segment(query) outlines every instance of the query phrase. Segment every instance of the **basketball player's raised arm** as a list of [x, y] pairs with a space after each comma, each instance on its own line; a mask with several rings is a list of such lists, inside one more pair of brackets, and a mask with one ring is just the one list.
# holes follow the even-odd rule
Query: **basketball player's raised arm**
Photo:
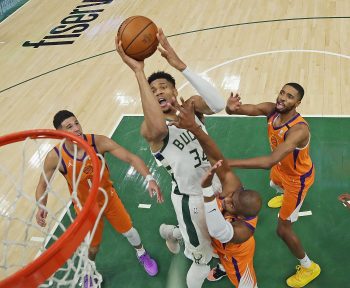
[[[252, 236], [254, 232], [250, 230], [244, 222], [240, 220], [232, 223], [226, 221], [220, 210], [218, 206], [217, 200], [211, 185], [213, 177], [215, 173], [219, 176], [221, 167], [224, 161], [220, 160], [212, 166], [203, 179], [201, 184], [204, 198], [205, 214], [207, 224], [209, 233], [212, 237], [218, 240], [222, 243], [226, 243], [230, 242], [238, 244], [246, 241]], [[232, 189], [236, 189], [233, 184], [234, 179], [231, 179], [231, 183], [227, 181], [223, 183], [223, 189], [230, 189], [232, 195]], [[230, 170], [228, 174], [234, 175]]]
[[218, 90], [212, 85], [207, 81], [192, 71], [187, 66], [180, 58], [172, 47], [168, 41], [161, 28], [160, 28], [157, 35], [161, 47], [157, 48], [161, 53], [161, 54], [168, 62], [171, 66], [180, 71], [183, 75], [191, 84], [195, 88], [199, 95], [194, 97], [192, 96], [195, 103], [195, 108], [197, 112], [204, 114], [212, 114], [217, 113], [221, 111], [225, 108], [225, 103]]
[[291, 128], [289, 133], [288, 133], [285, 141], [277, 146], [275, 150], [269, 155], [251, 158], [243, 159], [229, 159], [227, 160], [230, 167], [243, 168], [248, 168], [255, 169], [253, 168], [264, 169], [270, 169], [279, 162], [286, 156], [290, 153], [294, 151], [297, 147], [304, 146], [300, 144], [306, 141], [307, 143], [309, 136], [309, 132], [308, 128], [304, 125], [298, 125]]
[[144, 122], [141, 128], [141, 132], [143, 136], [150, 144], [162, 142], [168, 133], [168, 129], [164, 120], [163, 113], [157, 101], [152, 92], [144, 72], [144, 62], [133, 59], [125, 54], [121, 45], [121, 42], [119, 43], [116, 42], [117, 51], [124, 63], [126, 63], [133, 71], [137, 80], [139, 87], [141, 98], [142, 105], [144, 116]]
[[51, 179], [57, 167], [58, 163], [58, 157], [54, 150], [51, 150], [47, 155], [44, 162], [44, 174], [46, 175], [41, 174], [40, 177], [36, 190], [35, 196], [38, 203], [38, 210], [36, 216], [36, 220], [39, 225], [43, 227], [46, 226], [47, 209], [46, 211], [43, 206], [46, 206], [48, 200], [48, 196], [45, 192], [47, 188], [47, 184]]
[[110, 153], [115, 157], [130, 165], [135, 168], [135, 170], [143, 176], [147, 182], [147, 188], [151, 198], [155, 193], [157, 196], [157, 202], [161, 203], [164, 201], [162, 193], [156, 181], [153, 177], [149, 169], [143, 160], [135, 154], [129, 151], [111, 139], [105, 136], [101, 135], [95, 135], [95, 141], [98, 151], [102, 154], [106, 152]]
[[227, 101], [226, 106], [226, 113], [232, 115], [232, 114], [239, 115], [256, 116], [260, 116], [264, 115], [266, 116], [270, 114], [274, 111], [275, 107], [275, 103], [270, 102], [266, 102], [258, 104], [242, 104], [240, 100], [241, 100], [240, 96], [236, 93], [235, 96], [231, 91], [231, 94]]

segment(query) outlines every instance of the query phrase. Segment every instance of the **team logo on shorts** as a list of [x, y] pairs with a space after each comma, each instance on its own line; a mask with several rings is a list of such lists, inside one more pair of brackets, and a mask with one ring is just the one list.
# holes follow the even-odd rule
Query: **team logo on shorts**
[[90, 164], [89, 166], [86, 166], [83, 170], [84, 174], [92, 174], [93, 170], [93, 168]]

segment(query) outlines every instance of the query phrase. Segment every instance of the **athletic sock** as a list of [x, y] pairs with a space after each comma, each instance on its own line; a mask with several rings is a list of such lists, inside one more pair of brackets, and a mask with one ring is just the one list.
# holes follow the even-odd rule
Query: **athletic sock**
[[143, 246], [142, 247], [138, 249], [139, 248], [135, 248], [136, 252], [137, 252], [137, 256], [139, 256], [139, 257], [143, 255], [143, 253], [144, 255], [146, 251], [145, 250]]
[[305, 268], [309, 268], [310, 267], [312, 263], [310, 259], [309, 258], [305, 252], [305, 257], [301, 259], [297, 259], [300, 261], [301, 266]]

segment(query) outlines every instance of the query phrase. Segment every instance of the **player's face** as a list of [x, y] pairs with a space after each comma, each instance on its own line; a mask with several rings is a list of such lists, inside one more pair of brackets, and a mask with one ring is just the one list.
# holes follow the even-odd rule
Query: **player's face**
[[61, 124], [61, 130], [69, 132], [74, 134], [80, 137], [84, 137], [83, 136], [82, 128], [78, 120], [73, 116], [64, 120]]
[[299, 94], [297, 90], [291, 86], [287, 85], [285, 85], [281, 90], [276, 100], [276, 109], [279, 113], [284, 114], [285, 114], [296, 108], [300, 103], [300, 98]]
[[165, 79], [156, 79], [150, 83], [150, 86], [154, 96], [155, 96], [164, 114], [165, 113], [168, 113], [172, 110], [168, 107], [168, 103], [169, 103], [173, 105], [177, 95], [177, 89], [170, 82]]
[[238, 215], [240, 214], [239, 195], [237, 195], [241, 192], [232, 192], [232, 194], [224, 198], [222, 203], [224, 210], [233, 215]]

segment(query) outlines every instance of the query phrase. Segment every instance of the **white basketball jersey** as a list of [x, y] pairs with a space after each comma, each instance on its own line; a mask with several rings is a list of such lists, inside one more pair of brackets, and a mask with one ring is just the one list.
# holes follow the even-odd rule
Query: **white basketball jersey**
[[[168, 126], [169, 131], [168, 135], [164, 140], [164, 145], [160, 151], [152, 154], [165, 167], [172, 177], [173, 181], [173, 189], [174, 193], [189, 195], [202, 195], [201, 185], [201, 181], [205, 173], [211, 166], [201, 146], [195, 136], [189, 131], [184, 129], [180, 129], [174, 126]], [[221, 191], [221, 186], [217, 177], [213, 178], [213, 188]], [[195, 116], [196, 123], [200, 125], [203, 130], [207, 133], [204, 124]]]

